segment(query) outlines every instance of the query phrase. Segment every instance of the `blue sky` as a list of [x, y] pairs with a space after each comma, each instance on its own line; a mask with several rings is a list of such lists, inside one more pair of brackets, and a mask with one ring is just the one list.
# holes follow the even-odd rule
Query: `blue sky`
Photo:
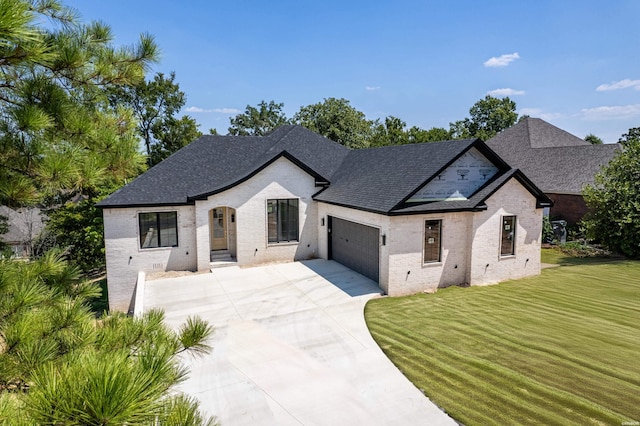
[[508, 95], [517, 103], [518, 112], [545, 120], [580, 137], [592, 132], [607, 142], [614, 142], [631, 127], [640, 127], [640, 32], [636, 23], [640, 12], [640, 0], [579, 1], [567, 0], [510, 1], [333, 1], [222, 1], [76, 0], [63, 2], [77, 9], [84, 21], [101, 20], [112, 26], [116, 45], [133, 43], [141, 32], [153, 33], [162, 51], [161, 61], [152, 71], [176, 72], [176, 80], [188, 97], [184, 111], [196, 119], [205, 133], [211, 127], [226, 135], [230, 117], [263, 100], [284, 103], [288, 117], [302, 107], [330, 97], [345, 98], [371, 119], [395, 115], [411, 126], [448, 128], [450, 122], [466, 117], [471, 106], [488, 93], [498, 96]]

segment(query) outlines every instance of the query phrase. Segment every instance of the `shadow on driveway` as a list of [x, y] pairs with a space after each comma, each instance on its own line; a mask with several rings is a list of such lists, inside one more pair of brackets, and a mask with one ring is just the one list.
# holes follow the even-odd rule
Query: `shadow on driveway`
[[375, 293], [382, 295], [383, 291], [379, 288], [378, 284], [356, 272], [350, 270], [334, 261], [323, 261], [312, 260], [308, 261], [301, 261], [302, 264], [329, 282], [349, 296], [354, 297], [368, 295]]

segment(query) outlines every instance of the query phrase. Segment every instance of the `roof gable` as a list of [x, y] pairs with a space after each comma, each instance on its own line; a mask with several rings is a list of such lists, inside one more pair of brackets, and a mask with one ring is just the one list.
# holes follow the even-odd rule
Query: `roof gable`
[[407, 202], [418, 202], [460, 199], [467, 199], [481, 187], [489, 181], [499, 170], [498, 166], [489, 161], [486, 157], [475, 148], [471, 147], [446, 168], [435, 176], [408, 199]]
[[580, 146], [591, 145], [590, 143], [543, 120], [536, 118], [527, 117], [523, 119], [510, 128], [504, 130], [486, 142], [493, 150], [504, 149], [516, 146], [520, 149], [529, 148], [547, 148], [565, 146]]
[[506, 161], [513, 166], [518, 168], [541, 189], [545, 192], [550, 193], [581, 194], [582, 189], [585, 185], [593, 183], [595, 174], [612, 159], [615, 154], [620, 148], [620, 144], [609, 144], [593, 145], [540, 119], [526, 118], [517, 124], [495, 136], [486, 142], [489, 147], [494, 150]]
[[315, 196], [315, 200], [386, 214], [401, 204], [427, 182], [448, 166], [465, 151], [474, 144], [474, 139], [449, 141], [381, 147], [351, 151], [336, 173], [330, 186]]
[[121, 207], [190, 204], [195, 199], [202, 198], [222, 191], [245, 181], [280, 157], [285, 156], [320, 181], [328, 181], [334, 173], [342, 160], [349, 153], [348, 149], [330, 140], [299, 126], [282, 126], [269, 135], [261, 137], [205, 135], [175, 153], [99, 203], [99, 207]]

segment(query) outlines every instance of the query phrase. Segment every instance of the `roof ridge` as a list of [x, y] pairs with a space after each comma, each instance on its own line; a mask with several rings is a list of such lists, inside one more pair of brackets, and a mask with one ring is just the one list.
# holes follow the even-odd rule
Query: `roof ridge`
[[428, 144], [432, 144], [449, 143], [451, 142], [456, 143], [466, 142], [471, 143], [475, 142], [476, 138], [465, 138], [463, 139], [455, 139], [436, 141], [415, 142], [406, 144], [401, 144], [378, 146], [361, 148], [359, 149], [353, 149], [349, 148], [352, 152], [367, 151], [382, 149], [399, 149], [399, 147], [416, 146], [420, 146]]
[[[297, 125], [284, 125], [280, 126], [267, 136], [267, 139], [274, 139], [274, 140], [270, 147], [264, 151], [264, 154], [268, 154], [290, 134], [294, 129]], [[274, 134], [280, 130], [285, 132], [280, 136]]]
[[526, 141], [528, 141], [529, 148], [533, 148], [532, 144], [530, 128], [530, 122], [535, 118], [529, 117], [525, 120], [525, 127], [526, 137]]

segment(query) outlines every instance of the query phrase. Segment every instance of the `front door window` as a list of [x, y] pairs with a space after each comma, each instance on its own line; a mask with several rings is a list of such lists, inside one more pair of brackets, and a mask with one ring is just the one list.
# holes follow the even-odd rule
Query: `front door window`
[[212, 250], [223, 250], [227, 249], [226, 217], [226, 213], [225, 208], [217, 208], [212, 210]]

